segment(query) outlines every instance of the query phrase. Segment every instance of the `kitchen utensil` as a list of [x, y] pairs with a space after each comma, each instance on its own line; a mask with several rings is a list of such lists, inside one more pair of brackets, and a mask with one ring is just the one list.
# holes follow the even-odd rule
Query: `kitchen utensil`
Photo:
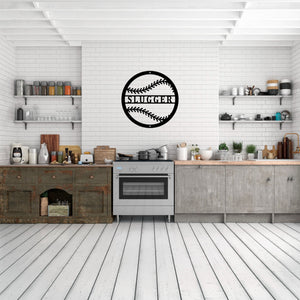
[[[157, 155], [157, 159], [162, 160], [167, 160], [168, 158], [168, 150], [167, 145], [164, 145], [158, 148], [153, 149], [154, 150], [156, 151]], [[152, 149], [148, 149], [151, 150], [152, 150]]]
[[50, 154], [53, 151], [62, 151], [60, 150], [59, 149], [59, 145], [60, 135], [56, 134], [41, 134], [40, 137], [40, 144], [41, 144], [45, 143]]
[[285, 110], [281, 112], [281, 119], [284, 120], [290, 120], [291, 119], [291, 115], [289, 111]]
[[80, 157], [80, 161], [84, 164], [92, 164], [94, 162], [93, 157], [93, 155], [91, 154], [81, 154]]
[[103, 164], [105, 159], [107, 159], [115, 161], [116, 159], [116, 148], [110, 148], [109, 146], [105, 145], [103, 146], [98, 146], [95, 148], [94, 149], [94, 159], [96, 164]]
[[201, 159], [203, 160], [207, 160], [211, 159], [212, 155], [213, 155], [213, 151], [211, 150], [200, 150]]
[[38, 163], [41, 164], [48, 164], [49, 162], [49, 154], [46, 143], [42, 143], [44, 144], [41, 144], [41, 146], [38, 158]]
[[225, 112], [225, 113], [220, 115], [220, 119], [224, 121], [226, 121], [229, 120], [227, 121], [231, 120], [232, 115], [230, 115]]
[[184, 148], [188, 145], [186, 144], [188, 143], [184, 142], [180, 144], [180, 147]]
[[149, 151], [145, 150], [146, 151], [139, 151], [138, 154], [138, 159], [141, 160], [149, 160]]
[[37, 149], [34, 148], [30, 148], [29, 151], [29, 164], [37, 164]]
[[79, 158], [81, 154], [81, 150], [80, 146], [76, 145], [60, 145], [59, 147], [59, 151], [63, 151], [61, 152], [65, 153], [65, 148], [69, 148], [67, 149], [73, 152], [71, 153], [77, 154]]
[[258, 88], [254, 88], [253, 93], [253, 95], [258, 96], [260, 94], [261, 90]]
[[18, 143], [14, 143], [11, 147], [11, 152], [10, 156], [11, 164], [27, 164], [28, 162], [28, 155], [29, 147], [27, 146], [22, 146], [22, 145]]

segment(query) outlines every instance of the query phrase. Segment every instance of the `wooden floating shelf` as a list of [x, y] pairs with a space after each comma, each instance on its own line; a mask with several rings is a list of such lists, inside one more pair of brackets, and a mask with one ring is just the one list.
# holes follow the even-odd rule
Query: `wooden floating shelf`
[[62, 98], [71, 99], [72, 101], [72, 105], [74, 105], [74, 100], [82, 98], [82, 96], [74, 95], [53, 95], [55, 96], [47, 95], [46, 96], [40, 95], [25, 95], [23, 96], [14, 96], [14, 98], [20, 99], [24, 99], [25, 101], [25, 105], [27, 105], [27, 100], [31, 98], [34, 99], [41, 99], [58, 98]]
[[282, 105], [282, 102], [283, 98], [291, 98], [294, 96], [292, 95], [285, 96], [281, 95], [260, 95], [254, 96], [256, 95], [246, 96], [242, 96], [236, 95], [238, 96], [228, 95], [219, 95], [219, 98], [232, 98], [232, 105], [235, 105], [235, 100], [238, 98], [268, 98], [279, 99], [280, 101], [280, 105]]
[[219, 120], [219, 123], [231, 123], [232, 125], [232, 129], [235, 130], [235, 124], [238, 123], [260, 123], [267, 124], [269, 123], [274, 124], [276, 123], [280, 125], [280, 131], [282, 128], [282, 124], [285, 123], [290, 123], [294, 122], [291, 120], [283, 121], [279, 121], [273, 120], [267, 121], [261, 120], [263, 121], [247, 120], [237, 121], [233, 120], [227, 121]]
[[21, 123], [25, 125], [25, 130], [27, 130], [27, 124], [30, 123], [67, 123], [72, 124], [72, 129], [74, 129], [74, 124], [81, 124], [82, 122], [81, 120], [67, 121], [58, 120], [52, 121], [33, 120], [15, 120], [14, 123], [18, 123], [19, 124]]

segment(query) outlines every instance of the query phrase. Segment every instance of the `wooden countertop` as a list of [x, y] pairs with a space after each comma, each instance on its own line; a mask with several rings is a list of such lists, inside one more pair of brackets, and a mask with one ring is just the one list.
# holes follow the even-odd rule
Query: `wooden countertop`
[[265, 159], [263, 160], [256, 160], [250, 161], [246, 160], [242, 161], [231, 161], [211, 160], [198, 160], [190, 161], [192, 160], [180, 161], [176, 160], [174, 161], [175, 165], [190, 166], [195, 166], [204, 165], [202, 166], [219, 165], [228, 166], [235, 165], [239, 166], [266, 165], [300, 165], [300, 160], [287, 160], [289, 159], [283, 160], [271, 160]]
[[38, 167], [39, 168], [43, 167], [55, 168], [88, 168], [86, 167], [93, 168], [100, 168], [107, 167], [111, 168], [114, 166], [111, 164], [85, 164], [81, 165], [69, 164], [61, 164], [63, 165], [57, 164], [38, 164], [32, 165], [28, 164], [14, 165], [9, 164], [5, 165], [0, 165], [0, 168], [18, 167], [27, 168], [34, 168]]

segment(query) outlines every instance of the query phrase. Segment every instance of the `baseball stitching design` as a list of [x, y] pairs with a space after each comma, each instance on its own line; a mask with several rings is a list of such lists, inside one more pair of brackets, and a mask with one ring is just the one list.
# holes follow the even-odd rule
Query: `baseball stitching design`
[[164, 117], [161, 117], [155, 114], [144, 108], [138, 107], [129, 107], [128, 110], [128, 112], [132, 112], [141, 113], [154, 120], [154, 121], [161, 122], [169, 117], [169, 115]]
[[151, 90], [160, 85], [168, 85], [174, 93], [174, 89], [172, 85], [165, 79], [159, 79], [144, 87], [140, 88], [132, 88], [128, 87], [126, 91], [130, 93], [137, 94], [142, 94], [147, 92]]

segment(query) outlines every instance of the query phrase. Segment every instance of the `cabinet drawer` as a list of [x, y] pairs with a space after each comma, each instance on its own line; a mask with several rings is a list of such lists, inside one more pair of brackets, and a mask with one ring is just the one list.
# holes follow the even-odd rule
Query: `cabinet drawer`
[[55, 184], [59, 185], [68, 184], [72, 184], [73, 180], [73, 175], [74, 171], [71, 169], [65, 169], [65, 170], [49, 168], [50, 169], [43, 169], [38, 171], [38, 183], [41, 184]]
[[76, 170], [75, 181], [76, 184], [93, 185], [105, 185], [109, 183], [109, 175], [110, 171], [106, 168], [89, 168], [87, 169], [78, 169]]
[[36, 169], [32, 168], [24, 167], [24, 169], [21, 167], [18, 167], [14, 168], [8, 168], [3, 170], [3, 183], [6, 185], [13, 185], [18, 184], [16, 185], [23, 184], [34, 184], [36, 180]]

